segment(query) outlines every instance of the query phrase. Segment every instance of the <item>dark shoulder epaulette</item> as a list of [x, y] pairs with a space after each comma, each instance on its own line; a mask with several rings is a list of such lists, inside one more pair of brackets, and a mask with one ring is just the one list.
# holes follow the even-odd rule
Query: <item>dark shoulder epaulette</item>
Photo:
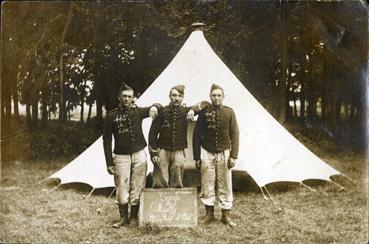
[[114, 108], [110, 110], [107, 110], [107, 115], [108, 115], [118, 112], [118, 107]]
[[232, 110], [232, 108], [228, 106], [224, 105], [223, 106], [224, 108]]

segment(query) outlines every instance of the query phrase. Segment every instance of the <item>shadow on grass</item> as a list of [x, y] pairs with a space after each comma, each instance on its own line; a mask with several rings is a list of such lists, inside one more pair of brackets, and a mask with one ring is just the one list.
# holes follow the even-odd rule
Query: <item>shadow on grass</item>
[[108, 197], [112, 194], [112, 198], [114, 195], [112, 193], [115, 188], [111, 187], [93, 189], [90, 185], [83, 183], [69, 183], [58, 186], [60, 184], [60, 180], [56, 179], [51, 179], [47, 180], [45, 184], [46, 184], [50, 191], [63, 190], [71, 190], [76, 193], [87, 196], [92, 190], [93, 190], [93, 191], [92, 195], [97, 196], [103, 196]]

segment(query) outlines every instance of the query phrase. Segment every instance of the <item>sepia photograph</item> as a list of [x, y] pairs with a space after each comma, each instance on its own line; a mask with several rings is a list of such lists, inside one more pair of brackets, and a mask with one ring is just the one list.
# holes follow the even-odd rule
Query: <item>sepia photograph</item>
[[369, 103], [368, 96], [369, 32], [368, 3], [361, 0], [264, 0], [200, 0], [46, 1], [9, 1], [1, 2], [1, 26], [0, 209], [0, 243], [328, 243], [368, 243], [368, 167]]

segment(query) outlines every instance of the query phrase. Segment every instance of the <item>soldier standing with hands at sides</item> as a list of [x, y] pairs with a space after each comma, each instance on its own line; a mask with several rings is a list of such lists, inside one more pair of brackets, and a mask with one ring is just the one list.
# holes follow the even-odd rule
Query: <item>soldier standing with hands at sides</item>
[[[155, 119], [161, 104], [155, 104], [150, 107], [138, 107], [134, 102], [134, 92], [132, 88], [123, 83], [118, 93], [119, 107], [108, 112], [105, 119], [103, 134], [103, 140], [104, 150], [108, 173], [114, 176], [118, 206], [121, 219], [112, 226], [118, 228], [124, 225], [128, 225], [132, 221], [137, 221], [137, 217], [139, 208], [139, 197], [145, 185], [147, 165], [146, 154], [144, 150], [147, 144], [143, 135], [142, 126], [142, 120], [150, 116]], [[112, 153], [112, 136], [114, 136], [115, 144], [114, 153]], [[129, 205], [131, 206], [130, 213], [130, 219], [128, 215]]]
[[186, 159], [184, 150], [187, 148], [187, 135], [188, 121], [193, 121], [195, 113], [199, 111], [204, 104], [200, 103], [191, 107], [186, 107], [183, 103], [185, 86], [181, 85], [177, 85], [170, 89], [169, 94], [170, 104], [160, 109], [157, 119], [153, 120], [149, 134], [149, 149], [152, 161], [154, 165], [153, 178], [153, 188], [164, 188], [168, 187], [181, 188], [183, 187], [183, 182], [184, 164]]
[[[206, 211], [205, 222], [207, 224], [215, 221], [214, 210], [215, 197], [218, 196], [220, 208], [222, 209], [222, 215], [221, 222], [232, 227], [236, 226], [230, 216], [230, 211], [233, 202], [232, 179], [232, 174], [231, 170], [235, 165], [238, 156], [239, 144], [239, 130], [235, 114], [232, 108], [223, 105], [222, 103], [225, 96], [223, 88], [217, 85], [213, 84], [210, 91], [210, 97], [212, 104], [199, 112], [199, 116], [196, 123], [193, 136], [193, 153], [197, 168], [201, 169], [201, 191], [200, 200], [205, 206]], [[214, 187], [217, 186], [216, 193]]]

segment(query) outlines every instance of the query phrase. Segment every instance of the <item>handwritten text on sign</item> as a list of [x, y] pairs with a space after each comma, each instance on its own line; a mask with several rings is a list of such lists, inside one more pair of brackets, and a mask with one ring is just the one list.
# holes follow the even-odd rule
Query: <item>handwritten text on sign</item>
[[182, 188], [178, 189], [170, 188], [164, 189], [145, 189], [141, 197], [140, 218], [140, 226], [147, 224], [151, 224], [160, 226], [187, 227], [197, 225], [197, 197], [196, 188]]

